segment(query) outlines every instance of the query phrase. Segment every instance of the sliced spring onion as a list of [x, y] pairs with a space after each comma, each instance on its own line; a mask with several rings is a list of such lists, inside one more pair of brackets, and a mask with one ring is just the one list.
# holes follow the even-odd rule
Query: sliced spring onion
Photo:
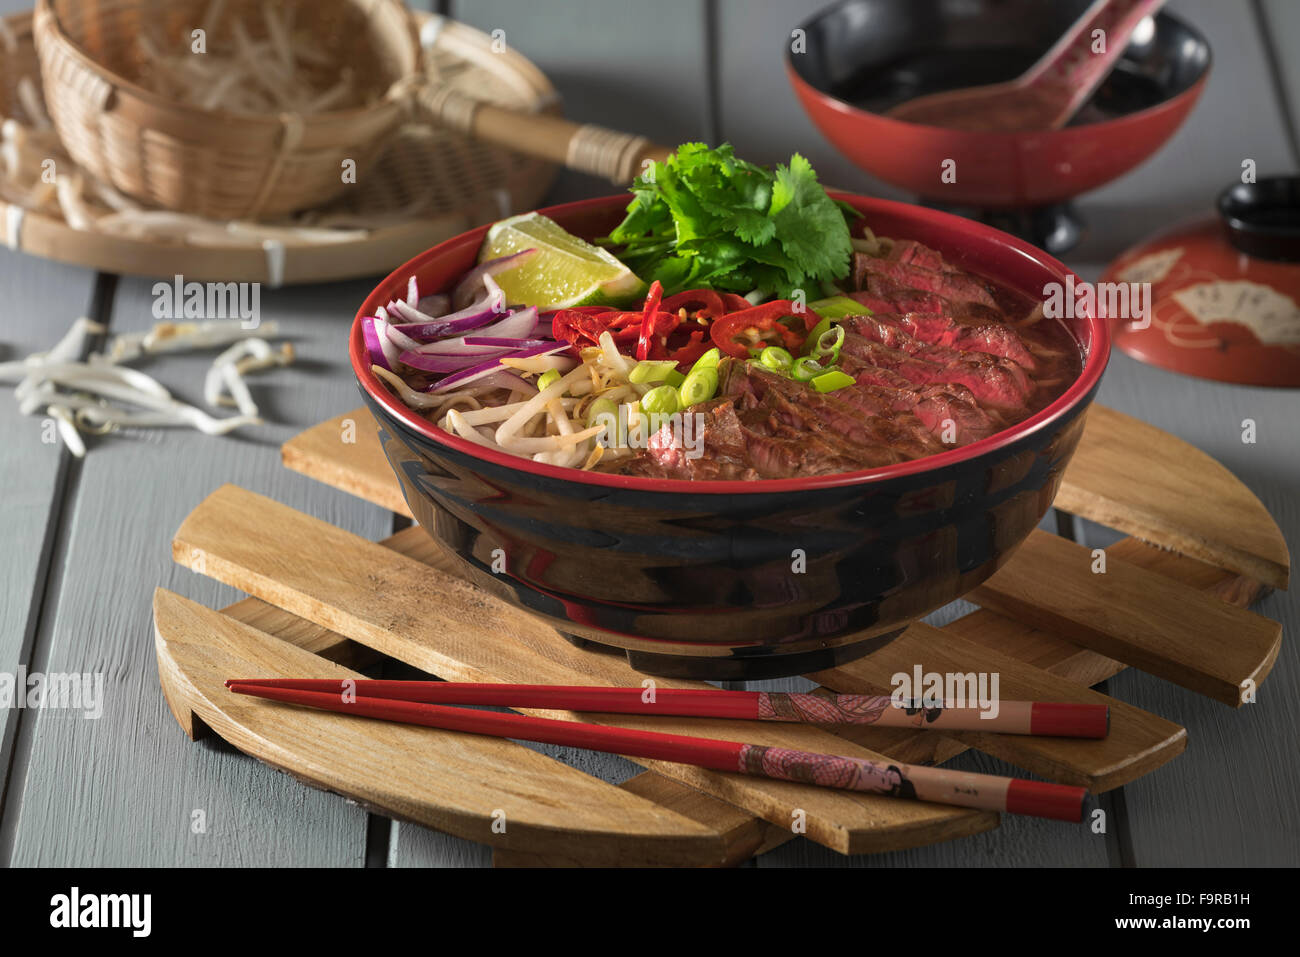
[[651, 390], [641, 397], [640, 406], [642, 411], [648, 414], [671, 414], [681, 411], [681, 397], [677, 389], [669, 385], [662, 385]]
[[825, 367], [816, 359], [809, 357], [802, 357], [794, 361], [790, 371], [791, 377], [798, 381], [809, 382], [826, 371]]
[[823, 317], [809, 334], [805, 341], [805, 345], [810, 347], [816, 344], [820, 339], [838, 320], [831, 317]]
[[650, 384], [664, 382], [670, 373], [676, 369], [676, 363], [670, 360], [644, 360], [637, 363], [629, 375], [629, 381], [635, 384]]
[[692, 366], [691, 372], [703, 368], [716, 368], [721, 360], [721, 353], [718, 348], [713, 347], [700, 356]]
[[842, 326], [834, 325], [819, 336], [813, 347], [813, 354], [837, 352], [843, 344], [845, 337], [845, 331]]
[[810, 309], [822, 318], [811, 331], [805, 341], [809, 348], [819, 342], [823, 335], [846, 317], [857, 315], [871, 315], [871, 310], [847, 297], [836, 297], [832, 299], [819, 301], [810, 305]]
[[827, 366], [832, 366], [838, 362], [843, 342], [845, 338], [845, 331], [843, 327], [838, 325], [833, 325], [818, 337], [809, 353], [810, 356], [817, 359]]
[[597, 424], [597, 420], [603, 415], [613, 416], [616, 422], [618, 414], [618, 404], [608, 398], [598, 398], [589, 406], [586, 417], [586, 423], [588, 427]]
[[808, 309], [817, 314], [822, 320], [831, 319], [839, 319], [856, 315], [869, 315], [872, 311], [855, 300], [847, 296], [840, 295], [818, 300], [809, 304]]
[[685, 409], [713, 398], [717, 391], [719, 380], [716, 368], [706, 367], [694, 369], [686, 378], [679, 390], [681, 404]]
[[668, 385], [678, 388], [684, 383], [686, 376], [674, 368], [669, 371], [664, 381]]
[[537, 389], [543, 389], [560, 379], [561, 375], [560, 371], [556, 369], [552, 369], [543, 373], [537, 380]]
[[825, 393], [855, 384], [855, 379], [851, 376], [839, 369], [832, 369], [814, 377], [810, 381], [811, 385], [819, 392]]
[[777, 372], [787, 373], [794, 362], [794, 358], [788, 350], [775, 346], [768, 346], [760, 352], [759, 360], [762, 365]]

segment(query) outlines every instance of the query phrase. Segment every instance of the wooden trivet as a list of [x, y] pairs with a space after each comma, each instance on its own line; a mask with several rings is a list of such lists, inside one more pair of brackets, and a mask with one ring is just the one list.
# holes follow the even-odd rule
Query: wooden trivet
[[[217, 613], [160, 588], [154, 602], [160, 680], [174, 716], [192, 737], [210, 728], [237, 747], [318, 787], [340, 792], [382, 813], [492, 845], [500, 865], [577, 864], [732, 864], [789, 840], [796, 814], [813, 841], [847, 854], [900, 849], [977, 833], [997, 826], [997, 815], [644, 761], [649, 770], [615, 787], [510, 741], [369, 722], [230, 695], [221, 684], [230, 676], [339, 676], [362, 648], [392, 657], [447, 680], [638, 685], [643, 678], [618, 655], [579, 650], [542, 621], [477, 589], [460, 577], [459, 561], [415, 526], [376, 544], [252, 492], [225, 485], [203, 501], [179, 528], [172, 547], [176, 561], [253, 595]], [[1280, 531], [1256, 497], [1218, 462], [1171, 435], [1104, 407], [1094, 406], [1055, 506], [1134, 535], [1108, 548], [1106, 573], [1095, 574], [1089, 549], [1037, 530], [1000, 570], [968, 598], [984, 606], [940, 629], [919, 622], [875, 655], [806, 677], [837, 692], [889, 692], [891, 675], [920, 663], [929, 672], [997, 671], [1006, 698], [1107, 702], [1113, 711], [1109, 738], [1093, 741], [866, 727], [837, 729], [755, 722], [583, 715], [582, 720], [911, 762], [944, 762], [971, 746], [1047, 778], [1104, 792], [1150, 772], [1186, 748], [1184, 727], [1088, 688], [1132, 665], [1237, 707], [1242, 689], [1265, 679], [1280, 648], [1281, 626], [1244, 608], [1268, 590], [1288, 586], [1289, 558]], [[285, 465], [402, 514], [408, 513], [368, 412], [360, 408], [322, 423], [283, 446]], [[700, 683], [656, 678], [663, 687], [694, 687]]]

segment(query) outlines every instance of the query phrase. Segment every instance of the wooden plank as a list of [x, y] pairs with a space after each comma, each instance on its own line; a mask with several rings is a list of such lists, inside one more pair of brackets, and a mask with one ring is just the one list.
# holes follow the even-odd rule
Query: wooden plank
[[[344, 375], [321, 375], [321, 370], [345, 368], [339, 352], [352, 314], [345, 304], [362, 300], [369, 283], [355, 282], [314, 289], [261, 291], [261, 321], [277, 320], [298, 351], [299, 365], [260, 373], [249, 384], [268, 421], [263, 427], [219, 439], [184, 430], [133, 431], [88, 442], [89, 452], [79, 469], [77, 501], [67, 523], [66, 542], [37, 645], [42, 656], [32, 665], [46, 671], [102, 673], [104, 680], [105, 714], [98, 720], [71, 719], [65, 711], [26, 712], [5, 827], [12, 828], [12, 863], [19, 866], [106, 866], [249, 865], [360, 866], [365, 860], [366, 814], [356, 807], [312, 791], [229, 749], [194, 747], [177, 732], [157, 684], [157, 671], [148, 646], [151, 595], [159, 584], [218, 608], [238, 597], [233, 591], [174, 567], [166, 547], [170, 532], [219, 476], [229, 477], [313, 511], [360, 534], [379, 537], [391, 530], [391, 514], [286, 472], [278, 463], [278, 444], [319, 418], [321, 408], [344, 408], [356, 389]], [[215, 353], [173, 354], [137, 365], [185, 399], [201, 403], [200, 385]], [[153, 324], [151, 284], [133, 280], [120, 284], [114, 305], [114, 331], [147, 329]], [[205, 814], [207, 833], [191, 830], [191, 813]]]
[[[286, 706], [230, 694], [223, 682], [232, 676], [362, 677], [358, 673], [324, 661], [307, 651], [160, 588], [153, 599], [159, 674], [174, 716], [195, 737], [195, 716], [234, 746], [314, 786], [336, 791], [383, 813], [493, 845], [534, 849], [542, 853], [599, 848], [604, 858], [619, 853], [669, 865], [721, 861], [723, 841], [712, 829], [508, 740], [444, 732], [393, 723], [357, 721], [345, 715]], [[584, 840], [574, 843], [572, 830], [581, 827]]]
[[1272, 668], [1282, 641], [1279, 623], [1225, 603], [1120, 560], [1108, 559], [1104, 576], [1092, 572], [1093, 558], [1090, 549], [1036, 529], [1003, 568], [969, 594], [970, 600], [1031, 625], [1053, 631], [1074, 642], [1236, 707], [1241, 704], [1241, 690], [1249, 680], [1258, 685]]
[[[734, 866], [778, 846], [792, 836], [789, 831], [755, 818], [746, 812], [654, 772], [643, 772], [621, 785], [627, 790], [721, 832], [729, 850], [723, 865]], [[567, 852], [547, 854], [521, 852], [496, 848], [492, 855], [492, 865], [498, 867], [563, 867], [583, 863], [573, 855], [578, 842], [574, 842], [573, 848]], [[634, 859], [609, 859], [603, 863], [608, 866], [640, 866]]]
[[1093, 793], [1109, 790], [1147, 773], [1181, 753], [1186, 745], [1186, 731], [1179, 725], [1026, 664], [989, 647], [960, 638], [954, 631], [916, 622], [888, 646], [863, 659], [807, 677], [839, 692], [890, 694], [893, 674], [911, 674], [914, 665], [939, 674], [998, 674], [998, 694], [1003, 700], [1066, 701], [1105, 704], [1110, 708], [1110, 731], [1104, 740], [1084, 740], [972, 732], [948, 733], [944, 735], [1053, 780], [1084, 786]]
[[1254, 579], [1276, 588], [1288, 587], [1289, 557], [1285, 539], [1257, 497], [1223, 465], [1191, 445], [1147, 423], [1099, 405], [1093, 405], [1076, 453], [1067, 469], [1054, 506]]
[[[594, 684], [636, 684], [640, 678], [621, 657], [586, 654], [574, 648], [548, 626], [457, 578], [273, 501], [232, 486], [222, 486], [193, 511], [178, 531], [172, 547], [176, 560], [292, 612], [428, 672], [450, 680]], [[861, 853], [948, 839], [996, 826], [997, 815], [719, 773], [672, 763], [638, 761], [782, 826], [788, 826], [795, 808], [806, 811], [809, 837], [844, 853]], [[757, 722], [588, 715], [592, 721], [816, 751], [834, 751], [877, 761], [884, 757], [814, 727]], [[433, 546], [421, 528], [411, 528], [389, 540], [425, 549]], [[702, 682], [659, 681], [668, 687], [706, 687]], [[271, 541], [258, 531], [272, 527], [278, 531]], [[436, 607], [430, 607], [429, 594], [440, 596]], [[573, 719], [573, 712], [554, 715]]]
[[[724, 866], [740, 863], [790, 835], [717, 799], [653, 772], [642, 772], [618, 786], [686, 816], [722, 835], [723, 846], [720, 863]], [[409, 866], [413, 860], [433, 854], [438, 859], [449, 856], [466, 865], [527, 866], [559, 865], [645, 866], [644, 856], [605, 853], [605, 847], [579, 846], [545, 855], [496, 847], [490, 854], [483, 847], [451, 835], [406, 827], [394, 820], [389, 854], [391, 866]], [[382, 657], [346, 638], [256, 598], [246, 598], [222, 610], [222, 614], [303, 649], [352, 669]], [[598, 754], [526, 743], [522, 745], [547, 753], [561, 752], [580, 766], [591, 765], [590, 773], [621, 760]]]
[[411, 514], [401, 490], [383, 452], [376, 421], [367, 408], [363, 406], [312, 426], [285, 442], [281, 448], [281, 458], [284, 466], [409, 518]]
[[[15, 675], [21, 665], [29, 665], [53, 550], [64, 504], [70, 499], [65, 483], [72, 461], [45, 415], [21, 416], [11, 387], [5, 386], [0, 399], [0, 488], [4, 488], [4, 507], [0, 511], [0, 541], [4, 542], [4, 559], [0, 564], [0, 674]], [[16, 360], [53, 346], [77, 317], [89, 309], [95, 276], [90, 271], [48, 263], [0, 248], [0, 289], [4, 290], [5, 307], [0, 314], [0, 361]], [[22, 712], [12, 707], [0, 708], [0, 795], [4, 792], [11, 766], [12, 749]]]
[[379, 655], [341, 635], [302, 619], [287, 615], [273, 606], [254, 598], [245, 598], [220, 610], [228, 617], [292, 644], [324, 659], [352, 669], [360, 669], [383, 659]]
[[[1255, 703], [1232, 711], [1132, 668], [1109, 682], [1109, 693], [1178, 719], [1188, 730], [1189, 748], [1182, 757], [1157, 773], [1124, 786], [1124, 817], [1133, 861], [1140, 866], [1202, 867], [1243, 866], [1294, 866], [1300, 859], [1300, 836], [1292, 824], [1300, 813], [1300, 765], [1294, 744], [1300, 721], [1300, 671], [1295, 666], [1294, 649], [1284, 649]], [[1294, 493], [1300, 472], [1300, 425], [1295, 416], [1295, 392], [1222, 385], [1175, 376], [1116, 355], [1102, 388], [1105, 400], [1191, 442], [1230, 468], [1260, 497], [1290, 542], [1300, 541], [1300, 498]], [[1255, 610], [1279, 621], [1288, 640], [1300, 632], [1300, 605], [1293, 591], [1265, 595]], [[1248, 418], [1256, 422], [1258, 442], [1242, 443], [1242, 421]]]
[[[4, 491], [4, 507], [0, 511], [0, 539], [4, 544], [4, 561], [0, 563], [0, 674], [16, 675], [20, 666], [30, 666], [58, 534], [76, 494], [67, 485], [73, 458], [45, 423], [46, 415], [21, 416], [8, 386], [0, 400], [0, 486]], [[0, 361], [16, 360], [53, 346], [76, 318], [90, 310], [96, 276], [92, 270], [42, 261], [0, 245], [0, 288], [4, 295], [4, 308], [0, 310]], [[14, 759], [18, 730], [25, 714], [12, 706], [0, 709], [0, 797], [10, 786], [10, 773], [18, 768], [7, 807], [14, 808], [21, 793], [23, 766]], [[0, 17], [31, 10], [31, 0], [0, 0]], [[9, 842], [10, 823], [0, 820], [0, 861]], [[6, 226], [0, 226], [0, 239], [8, 239]]]

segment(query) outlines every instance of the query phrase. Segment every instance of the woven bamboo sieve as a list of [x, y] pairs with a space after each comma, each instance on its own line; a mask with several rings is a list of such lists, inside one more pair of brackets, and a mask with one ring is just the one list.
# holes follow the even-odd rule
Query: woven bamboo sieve
[[[165, 208], [220, 219], [262, 219], [322, 203], [343, 191], [342, 163], [351, 158], [361, 171], [377, 156], [384, 139], [408, 113], [397, 83], [417, 70], [419, 46], [413, 23], [404, 7], [386, 0], [339, 0], [295, 5], [295, 31], [308, 33], [332, 64], [354, 64], [358, 95], [373, 102], [306, 116], [234, 113], [226, 110], [206, 110], [176, 102], [151, 90], [151, 68], [137, 37], [147, 31], [168, 49], [190, 49], [191, 31], [203, 24], [214, 0], [38, 0], [34, 24], [47, 107], [66, 149], [81, 166], [131, 196]], [[223, 27], [238, 17], [254, 40], [266, 37], [260, 0], [226, 0], [206, 40], [209, 48], [220, 42]], [[339, 69], [307, 66], [302, 69], [317, 71], [322, 89], [336, 81]]]
[[351, 158], [361, 173], [379, 153], [384, 138], [412, 117], [507, 149], [625, 183], [649, 160], [669, 152], [640, 137], [488, 102], [425, 71], [422, 65], [420, 26], [399, 0], [285, 0], [283, 6], [294, 11], [294, 29], [308, 31], [335, 69], [318, 68], [321, 87], [332, 85], [344, 64], [366, 79], [368, 104], [319, 114], [252, 115], [198, 108], [169, 100], [149, 89], [151, 64], [144, 56], [136, 35], [147, 29], [170, 49], [189, 48], [192, 30], [218, 5], [223, 10], [206, 42], [219, 43], [221, 25], [238, 18], [252, 39], [265, 38], [260, 0], [38, 0], [35, 31], [48, 110], [70, 154], [86, 169], [133, 197], [165, 208], [220, 219], [261, 219], [326, 203], [343, 190], [342, 163]]
[[[157, 277], [180, 273], [201, 281], [255, 281], [272, 285], [335, 280], [382, 273], [426, 248], [483, 223], [538, 207], [554, 180], [558, 165], [415, 120], [404, 123], [385, 139], [385, 147], [367, 175], [330, 202], [290, 216], [239, 224], [196, 217], [187, 225], [171, 220], [164, 236], [139, 231], [130, 219], [113, 224], [118, 206], [107, 203], [92, 185], [80, 194], [90, 223], [82, 229], [69, 225], [61, 202], [40, 180], [43, 171], [30, 167], [12, 176], [0, 132], [0, 244], [35, 255], [110, 272]], [[557, 111], [558, 95], [544, 74], [513, 48], [497, 52], [489, 35], [459, 22], [417, 11], [424, 70], [448, 87], [469, 92], [478, 99], [530, 114]], [[33, 35], [32, 12], [0, 18], [0, 120], [13, 119], [31, 136], [40, 136], [38, 118], [47, 116]], [[85, 175], [60, 144], [38, 154], [57, 161], [59, 175]], [[17, 94], [25, 78], [32, 82], [31, 101]]]

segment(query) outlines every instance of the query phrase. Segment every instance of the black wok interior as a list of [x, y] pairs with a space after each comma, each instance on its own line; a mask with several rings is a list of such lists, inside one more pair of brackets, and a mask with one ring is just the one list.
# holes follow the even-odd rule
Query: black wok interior
[[[1014, 79], [1040, 57], [1090, 4], [1088, 0], [860, 0], [846, 0], [820, 12], [800, 26], [806, 32], [807, 52], [788, 55], [794, 70], [813, 87], [870, 112], [882, 112], [906, 100], [931, 92]], [[1154, 36], [1134, 38], [1116, 68], [1074, 122], [1087, 123], [1151, 107], [1190, 88], [1204, 74], [1210, 63], [1209, 45], [1197, 31], [1168, 13], [1160, 13]]]

